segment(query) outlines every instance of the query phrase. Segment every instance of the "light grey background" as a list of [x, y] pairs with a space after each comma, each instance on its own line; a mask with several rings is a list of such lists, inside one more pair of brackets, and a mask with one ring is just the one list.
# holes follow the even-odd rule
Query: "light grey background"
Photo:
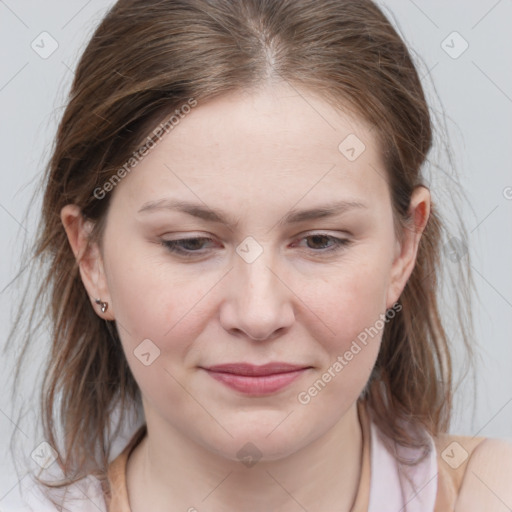
[[[508, 0], [451, 0], [387, 0], [380, 3], [413, 50], [422, 59], [417, 61], [433, 110], [445, 109], [450, 144], [454, 152], [459, 184], [464, 187], [470, 206], [464, 204], [464, 216], [469, 234], [466, 242], [473, 260], [473, 269], [479, 297], [475, 310], [476, 337], [478, 341], [477, 396], [473, 415], [471, 382], [466, 380], [456, 393], [456, 408], [451, 433], [512, 438], [512, 171], [512, 33], [510, 26], [512, 3]], [[105, 11], [113, 2], [102, 0], [45, 0], [0, 0], [0, 103], [1, 113], [0, 136], [1, 153], [0, 190], [0, 320], [2, 327], [1, 343], [9, 343], [7, 333], [19, 294], [18, 276], [23, 236], [30, 242], [34, 235], [37, 204], [33, 204], [29, 219], [23, 218], [36, 183], [49, 156], [52, 142], [79, 55]], [[7, 392], [0, 395], [0, 461], [0, 511], [8, 501], [18, 478], [9, 461], [9, 441], [13, 428], [20, 428], [26, 436], [25, 456], [29, 457], [36, 443], [30, 436], [35, 418], [28, 417], [16, 425]], [[445, 171], [431, 169], [433, 196], [449, 209], [450, 195], [445, 197], [441, 178], [453, 180], [452, 171], [445, 161]], [[44, 30], [59, 43], [56, 52], [44, 59], [30, 47], [34, 39], [39, 45]], [[0, 389], [6, 389], [13, 366], [13, 359], [3, 358], [0, 364]], [[40, 362], [35, 361], [33, 378], [25, 386], [26, 398], [32, 394]], [[459, 57], [465, 40], [469, 46]], [[51, 48], [49, 39], [45, 39], [45, 50]], [[457, 333], [451, 333], [456, 344]], [[45, 338], [38, 342], [44, 348]]]

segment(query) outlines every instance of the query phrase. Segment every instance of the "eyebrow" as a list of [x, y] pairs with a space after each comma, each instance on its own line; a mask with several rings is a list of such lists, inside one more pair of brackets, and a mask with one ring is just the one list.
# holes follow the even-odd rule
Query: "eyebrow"
[[[143, 204], [137, 213], [148, 213], [160, 210], [174, 210], [211, 222], [218, 223], [233, 227], [235, 227], [239, 224], [239, 220], [231, 217], [221, 210], [207, 207], [197, 203], [174, 199], [159, 199], [161, 200], [151, 201]], [[277, 224], [281, 226], [288, 224], [295, 224], [309, 220], [331, 217], [342, 214], [350, 210], [357, 209], [368, 209], [366, 205], [357, 201], [340, 201], [308, 209], [298, 210], [290, 210]]]

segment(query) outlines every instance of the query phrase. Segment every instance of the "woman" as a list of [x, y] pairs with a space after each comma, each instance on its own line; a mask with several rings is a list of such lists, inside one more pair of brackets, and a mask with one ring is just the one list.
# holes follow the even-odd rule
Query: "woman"
[[[81, 505], [115, 511], [173, 510], [390, 511], [500, 510], [511, 503], [512, 447], [503, 441], [447, 435], [452, 404], [451, 357], [436, 298], [443, 224], [421, 172], [432, 143], [431, 121], [421, 84], [405, 44], [374, 2], [317, 0], [202, 0], [160, 1], [120, 0], [102, 21], [81, 58], [48, 170], [37, 256], [50, 262], [41, 293], [50, 290], [49, 314], [53, 320], [52, 351], [42, 396], [43, 424], [47, 441], [57, 454], [64, 490], [94, 476]], [[142, 424], [120, 455], [111, 460], [111, 444], [128, 411], [142, 405]], [[111, 424], [114, 409], [122, 413], [119, 423]], [[461, 329], [466, 341], [470, 338], [461, 314]], [[60, 401], [60, 424], [53, 410]]]

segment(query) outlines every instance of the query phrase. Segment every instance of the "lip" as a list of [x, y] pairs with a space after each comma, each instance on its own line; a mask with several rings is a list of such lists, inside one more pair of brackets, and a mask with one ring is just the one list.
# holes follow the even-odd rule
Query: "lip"
[[257, 366], [246, 363], [230, 363], [203, 368], [211, 377], [231, 388], [243, 393], [251, 395], [261, 395], [274, 393], [282, 389], [298, 378], [311, 367], [302, 365], [297, 365], [281, 362], [275, 362]]

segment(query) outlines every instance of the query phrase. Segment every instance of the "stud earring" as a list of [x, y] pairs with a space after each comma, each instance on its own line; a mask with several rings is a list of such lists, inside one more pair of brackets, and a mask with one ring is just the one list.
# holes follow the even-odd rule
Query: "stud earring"
[[100, 300], [102, 299], [95, 299], [95, 303], [99, 305], [102, 313], [105, 313], [108, 307], [108, 302], [104, 302]]

